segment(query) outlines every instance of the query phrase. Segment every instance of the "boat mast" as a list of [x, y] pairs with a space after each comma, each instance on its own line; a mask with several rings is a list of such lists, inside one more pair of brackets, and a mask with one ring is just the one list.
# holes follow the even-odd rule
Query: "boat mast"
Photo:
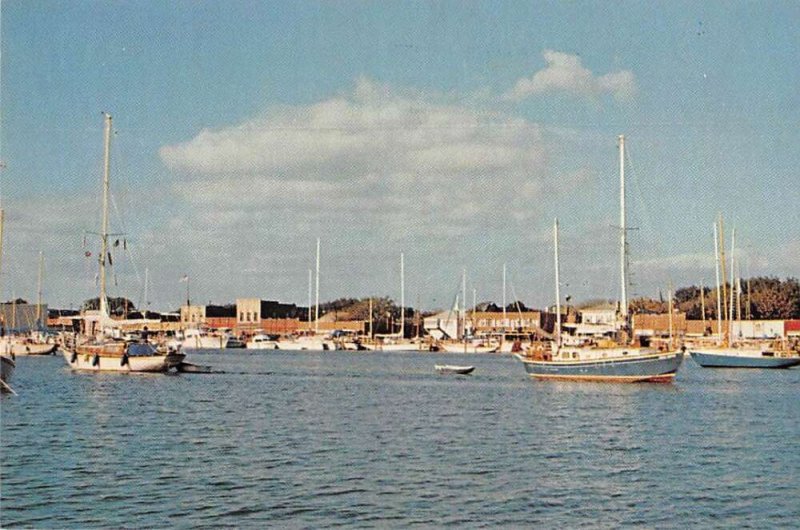
[[561, 317], [560, 294], [559, 263], [558, 238], [558, 219], [555, 217], [554, 224], [554, 255], [555, 277], [556, 312], [556, 343], [560, 348], [561, 342]]
[[728, 318], [729, 320], [729, 338], [731, 343], [733, 343], [734, 335], [733, 331], [734, 309], [734, 298], [735, 292], [734, 273], [735, 265], [734, 267], [735, 251], [735, 226], [732, 230], [731, 249], [730, 265], [731, 269], [730, 274], [730, 301]]
[[701, 317], [703, 324], [703, 328], [705, 332], [706, 311], [705, 311], [704, 288], [702, 281], [700, 283], [700, 287], [701, 309]]
[[503, 324], [502, 328], [505, 329], [507, 319], [507, 315], [506, 304], [507, 306], [506, 297], [506, 263], [503, 263], [502, 276], [502, 304]]
[[[2, 261], [3, 239], [4, 212], [2, 206], [2, 197], [0, 193], [0, 298], [2, 298]], [[4, 169], [6, 167], [4, 163], [0, 161], [0, 169]]]
[[466, 285], [466, 271], [465, 267], [462, 271], [462, 288], [461, 305], [462, 327], [462, 333], [464, 341], [466, 342]]
[[145, 316], [150, 304], [148, 298], [149, 298], [148, 294], [149, 282], [149, 267], [146, 267], [145, 270], [144, 294]]
[[405, 338], [405, 312], [404, 289], [404, 254], [405, 253], [401, 252], [400, 259], [400, 266], [401, 288], [401, 299], [400, 322], [400, 339]]
[[307, 326], [310, 331], [312, 317], [312, 271], [309, 267], [308, 272], [308, 324]]
[[40, 250], [39, 255], [39, 267], [38, 271], [37, 294], [37, 303], [36, 320], [38, 329], [41, 330], [43, 326], [42, 325], [42, 282], [44, 262], [43, 251]]
[[107, 297], [106, 290], [106, 263], [108, 248], [108, 214], [109, 198], [110, 152], [111, 133], [112, 123], [112, 116], [104, 111], [105, 125], [104, 160], [103, 189], [103, 212], [101, 230], [101, 252], [99, 258], [100, 293], [99, 306], [101, 318], [101, 329], [102, 327], [102, 318], [108, 315]]
[[[721, 213], [719, 216], [719, 252], [720, 274], [722, 290], [721, 296], [722, 298], [722, 311], [723, 319], [727, 319], [728, 308], [726, 276], [725, 259], [724, 232], [724, 223]], [[726, 324], [724, 333], [720, 327], [720, 333], [725, 343], [727, 344], [730, 338], [728, 334], [728, 327]]]
[[316, 253], [316, 275], [315, 298], [315, 334], [318, 334], [319, 330], [319, 284], [320, 280], [319, 276], [320, 262], [320, 240], [321, 239], [317, 238]]
[[669, 324], [669, 349], [671, 350], [673, 346], [673, 301], [672, 282], [670, 281], [668, 293], [668, 308], [669, 316], [668, 320]]
[[717, 328], [718, 335], [722, 338], [722, 300], [720, 278], [720, 260], [718, 239], [717, 222], [713, 223], [714, 239], [715, 263], [716, 292], [717, 304], [717, 308], [716, 312], [718, 325]]
[[625, 152], [625, 139], [624, 135], [619, 135], [619, 157], [620, 179], [620, 263], [621, 285], [621, 314], [627, 321], [628, 311], [627, 286], [627, 250], [625, 196], [624, 154]]

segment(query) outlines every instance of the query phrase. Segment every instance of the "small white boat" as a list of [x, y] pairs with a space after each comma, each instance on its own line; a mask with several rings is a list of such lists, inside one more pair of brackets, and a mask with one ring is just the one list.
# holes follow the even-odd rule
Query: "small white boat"
[[466, 375], [470, 374], [475, 370], [475, 366], [469, 366], [447, 365], [439, 365], [435, 365], [435, 370], [440, 373], [445, 374], [455, 374]]
[[35, 355], [49, 355], [55, 352], [58, 346], [53, 342], [48, 342], [32, 335], [30, 336], [8, 336], [0, 338], [0, 351], [16, 356]]
[[500, 346], [499, 343], [495, 343], [480, 341], [475, 342], [467, 341], [462, 341], [458, 342], [440, 342], [439, 346], [441, 350], [450, 353], [470, 353], [474, 354], [485, 353], [493, 353], [497, 352]]
[[274, 338], [268, 335], [264, 334], [255, 334], [251, 339], [246, 342], [246, 349], [265, 349], [272, 350], [279, 349], [277, 342]]
[[224, 349], [227, 345], [229, 337], [223, 334], [212, 334], [204, 330], [194, 328], [184, 329], [184, 339], [181, 344], [182, 350], [201, 349]]

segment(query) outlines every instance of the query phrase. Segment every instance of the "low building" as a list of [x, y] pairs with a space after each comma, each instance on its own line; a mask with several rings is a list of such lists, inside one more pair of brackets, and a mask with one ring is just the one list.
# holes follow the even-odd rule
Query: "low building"
[[579, 309], [580, 317], [580, 323], [585, 324], [591, 324], [614, 325], [619, 321], [619, 308], [617, 303], [608, 302]]
[[181, 323], [186, 327], [197, 327], [205, 324], [206, 314], [206, 305], [185, 305], [180, 307]]

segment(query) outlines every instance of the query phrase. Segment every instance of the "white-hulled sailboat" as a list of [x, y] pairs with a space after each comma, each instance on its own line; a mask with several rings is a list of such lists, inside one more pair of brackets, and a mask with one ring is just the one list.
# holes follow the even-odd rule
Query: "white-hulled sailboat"
[[[726, 312], [723, 307], [723, 303], [728, 304], [725, 282], [724, 226], [721, 214], [714, 226], [715, 270], [717, 285], [717, 314], [719, 333], [715, 344], [696, 344], [689, 348], [693, 360], [703, 367], [710, 368], [758, 368], [781, 369], [800, 365], [800, 352], [790, 350], [781, 340], [740, 342], [735, 340], [732, 326], [734, 319], [734, 299], [739, 281], [734, 281], [735, 271], [735, 227], [732, 232], [731, 247], [730, 301]], [[722, 275], [722, 284], [719, 282]]]
[[561, 323], [558, 248], [558, 221], [554, 221], [554, 240], [556, 299], [556, 339], [549, 348], [532, 348], [527, 355], [516, 355], [524, 364], [527, 373], [533, 378], [563, 380], [610, 382], [672, 382], [684, 357], [683, 351], [663, 351], [631, 344], [628, 330], [630, 330], [627, 297], [627, 255], [624, 166], [624, 136], [619, 136], [620, 172], [621, 290], [620, 311], [625, 323], [619, 342], [608, 341], [569, 347], [561, 342]]
[[99, 278], [100, 284], [99, 311], [95, 314], [83, 317], [83, 335], [67, 337], [63, 350], [64, 356], [71, 369], [85, 371], [130, 372], [165, 372], [172, 368], [179, 368], [185, 356], [179, 350], [148, 342], [146, 332], [142, 342], [131, 342], [115, 339], [110, 335], [115, 323], [109, 316], [106, 289], [106, 262], [108, 258], [109, 200], [110, 148], [112, 117], [104, 112], [105, 130], [103, 188], [103, 213], [101, 231], [101, 251], [99, 257]]

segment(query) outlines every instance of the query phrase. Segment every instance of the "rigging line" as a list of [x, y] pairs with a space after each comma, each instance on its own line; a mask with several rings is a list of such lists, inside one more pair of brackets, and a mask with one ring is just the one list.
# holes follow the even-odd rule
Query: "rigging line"
[[[632, 175], [634, 185], [636, 201], [640, 211], [639, 215], [637, 218], [644, 226], [646, 234], [651, 234], [651, 239], [655, 241], [655, 247], [658, 255], [655, 258], [665, 259], [666, 254], [666, 250], [660, 237], [658, 237], [650, 218], [649, 213], [649, 209], [642, 192], [638, 174], [632, 160], [630, 150], [626, 148], [625, 155], [628, 170], [627, 173]], [[628, 269], [629, 276], [634, 275], [631, 265], [636, 261], [631, 259], [629, 249], [626, 249], [626, 265]], [[670, 266], [663, 270], [666, 274], [669, 283], [674, 283], [672, 275], [672, 267]], [[628, 247], [630, 247], [630, 241], [628, 241]]]

